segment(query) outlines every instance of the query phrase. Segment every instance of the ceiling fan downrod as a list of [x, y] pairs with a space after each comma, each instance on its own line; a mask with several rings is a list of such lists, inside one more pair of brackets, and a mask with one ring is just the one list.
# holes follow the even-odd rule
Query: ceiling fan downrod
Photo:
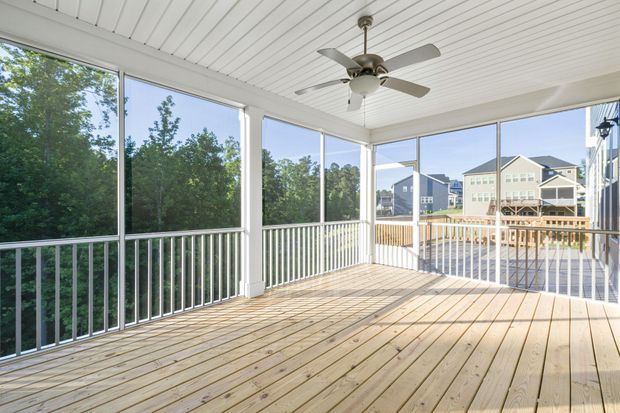
[[373, 20], [372, 16], [363, 16], [358, 19], [358, 27], [362, 29], [364, 33], [364, 41], [363, 54], [367, 54], [367, 32], [368, 28], [372, 26]]

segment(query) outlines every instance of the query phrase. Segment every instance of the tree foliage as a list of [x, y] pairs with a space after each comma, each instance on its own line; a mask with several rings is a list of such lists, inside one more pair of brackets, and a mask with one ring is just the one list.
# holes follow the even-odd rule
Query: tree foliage
[[[117, 116], [117, 77], [113, 74], [10, 46], [2, 46], [0, 55], [0, 242], [8, 242], [117, 234], [117, 195], [118, 141], [114, 133]], [[208, 128], [194, 131], [190, 136], [179, 136], [183, 119], [175, 114], [175, 101], [168, 95], [157, 107], [157, 116], [143, 136], [128, 136], [125, 140], [125, 213], [127, 233], [155, 232], [240, 226], [240, 173], [241, 165], [239, 140], [231, 136], [221, 140]], [[319, 221], [320, 165], [307, 156], [295, 161], [286, 159], [274, 160], [269, 151], [263, 149], [263, 211], [265, 225]], [[88, 246], [60, 247], [60, 340], [85, 334], [88, 328]], [[359, 168], [332, 164], [326, 172], [326, 220], [358, 219], [359, 214]], [[15, 351], [16, 254], [14, 250], [0, 251], [0, 357]], [[35, 248], [24, 248], [22, 252], [22, 332], [24, 349], [33, 347], [35, 334]], [[43, 343], [54, 341], [55, 247], [43, 247], [42, 251]], [[94, 283], [94, 330], [101, 329], [103, 317], [103, 244], [95, 244], [93, 253]], [[110, 326], [115, 324], [117, 260], [116, 243], [109, 245]], [[76, 331], [72, 332], [74, 252], [77, 274]], [[128, 243], [127, 273], [133, 271], [133, 251]], [[127, 314], [133, 313], [133, 302], [127, 300]], [[139, 265], [146, 265], [146, 254], [141, 254]], [[127, 290], [135, 288], [128, 279]], [[142, 285], [141, 295], [148, 290]]]

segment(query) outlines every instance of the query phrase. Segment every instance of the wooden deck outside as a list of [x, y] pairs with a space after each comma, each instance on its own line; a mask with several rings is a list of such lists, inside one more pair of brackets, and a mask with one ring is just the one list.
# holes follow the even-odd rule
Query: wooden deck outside
[[262, 297], [250, 300], [239, 299], [20, 359], [0, 365], [0, 411], [136, 411], [274, 411], [339, 412], [374, 411], [536, 411], [620, 411], [620, 306], [500, 287], [489, 283], [441, 276], [376, 265], [364, 265], [276, 289]]

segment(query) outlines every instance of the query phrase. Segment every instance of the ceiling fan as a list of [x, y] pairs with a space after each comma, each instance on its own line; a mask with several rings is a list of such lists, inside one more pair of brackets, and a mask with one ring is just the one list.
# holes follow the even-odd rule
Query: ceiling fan
[[388, 73], [407, 66], [441, 56], [438, 48], [432, 44], [425, 45], [384, 61], [381, 56], [367, 53], [367, 31], [374, 19], [370, 16], [364, 16], [358, 19], [358, 25], [364, 32], [364, 53], [360, 55], [350, 58], [336, 49], [332, 48], [317, 50], [320, 54], [333, 60], [346, 68], [349, 77], [330, 81], [295, 91], [296, 95], [302, 95], [312, 91], [335, 85], [348, 83], [351, 90], [351, 96], [348, 102], [348, 111], [355, 111], [360, 109], [363, 98], [377, 90], [382, 86], [420, 98], [429, 92], [430, 88], [411, 82], [387, 76]]

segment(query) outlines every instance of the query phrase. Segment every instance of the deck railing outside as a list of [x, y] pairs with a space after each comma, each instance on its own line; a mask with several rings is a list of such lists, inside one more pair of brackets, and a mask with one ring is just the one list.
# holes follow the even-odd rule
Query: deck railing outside
[[618, 233], [600, 230], [558, 227], [499, 226], [500, 239], [496, 240], [496, 226], [478, 224], [420, 223], [420, 270], [494, 282], [513, 287], [548, 292], [609, 302], [619, 302], [619, 280], [620, 270], [617, 266], [618, 242]]
[[[120, 284], [118, 258], [119, 236], [93, 237], [8, 243], [0, 244], [0, 275], [5, 283], [14, 276], [15, 284], [15, 301], [12, 309], [3, 314], [14, 314], [14, 331], [2, 331], [4, 338], [11, 335], [12, 350], [4, 349], [2, 358], [13, 357], [119, 329], [120, 315], [124, 315], [125, 327], [231, 298], [239, 295], [241, 228], [171, 232], [127, 235], [124, 240], [126, 253], [124, 286]], [[4, 309], [11, 307], [11, 303], [3, 303]]]
[[[440, 220], [436, 218], [419, 223], [419, 251], [413, 249], [414, 231], [413, 223], [405, 221], [377, 221], [375, 227], [375, 262], [382, 264], [391, 265], [448, 275], [494, 282], [513, 287], [573, 296], [608, 302], [620, 303], [620, 269], [618, 263], [620, 233], [587, 228], [582, 218], [568, 217], [530, 218], [524, 221], [507, 217], [499, 227], [487, 221], [471, 222], [467, 220]], [[530, 225], [512, 225], [513, 221], [523, 223], [527, 221]], [[536, 226], [542, 222], [545, 226]]]
[[360, 263], [360, 240], [361, 236], [360, 221], [343, 221], [338, 222], [278, 225], [263, 227], [263, 278], [266, 288], [270, 288], [324, 273], [348, 267]]

